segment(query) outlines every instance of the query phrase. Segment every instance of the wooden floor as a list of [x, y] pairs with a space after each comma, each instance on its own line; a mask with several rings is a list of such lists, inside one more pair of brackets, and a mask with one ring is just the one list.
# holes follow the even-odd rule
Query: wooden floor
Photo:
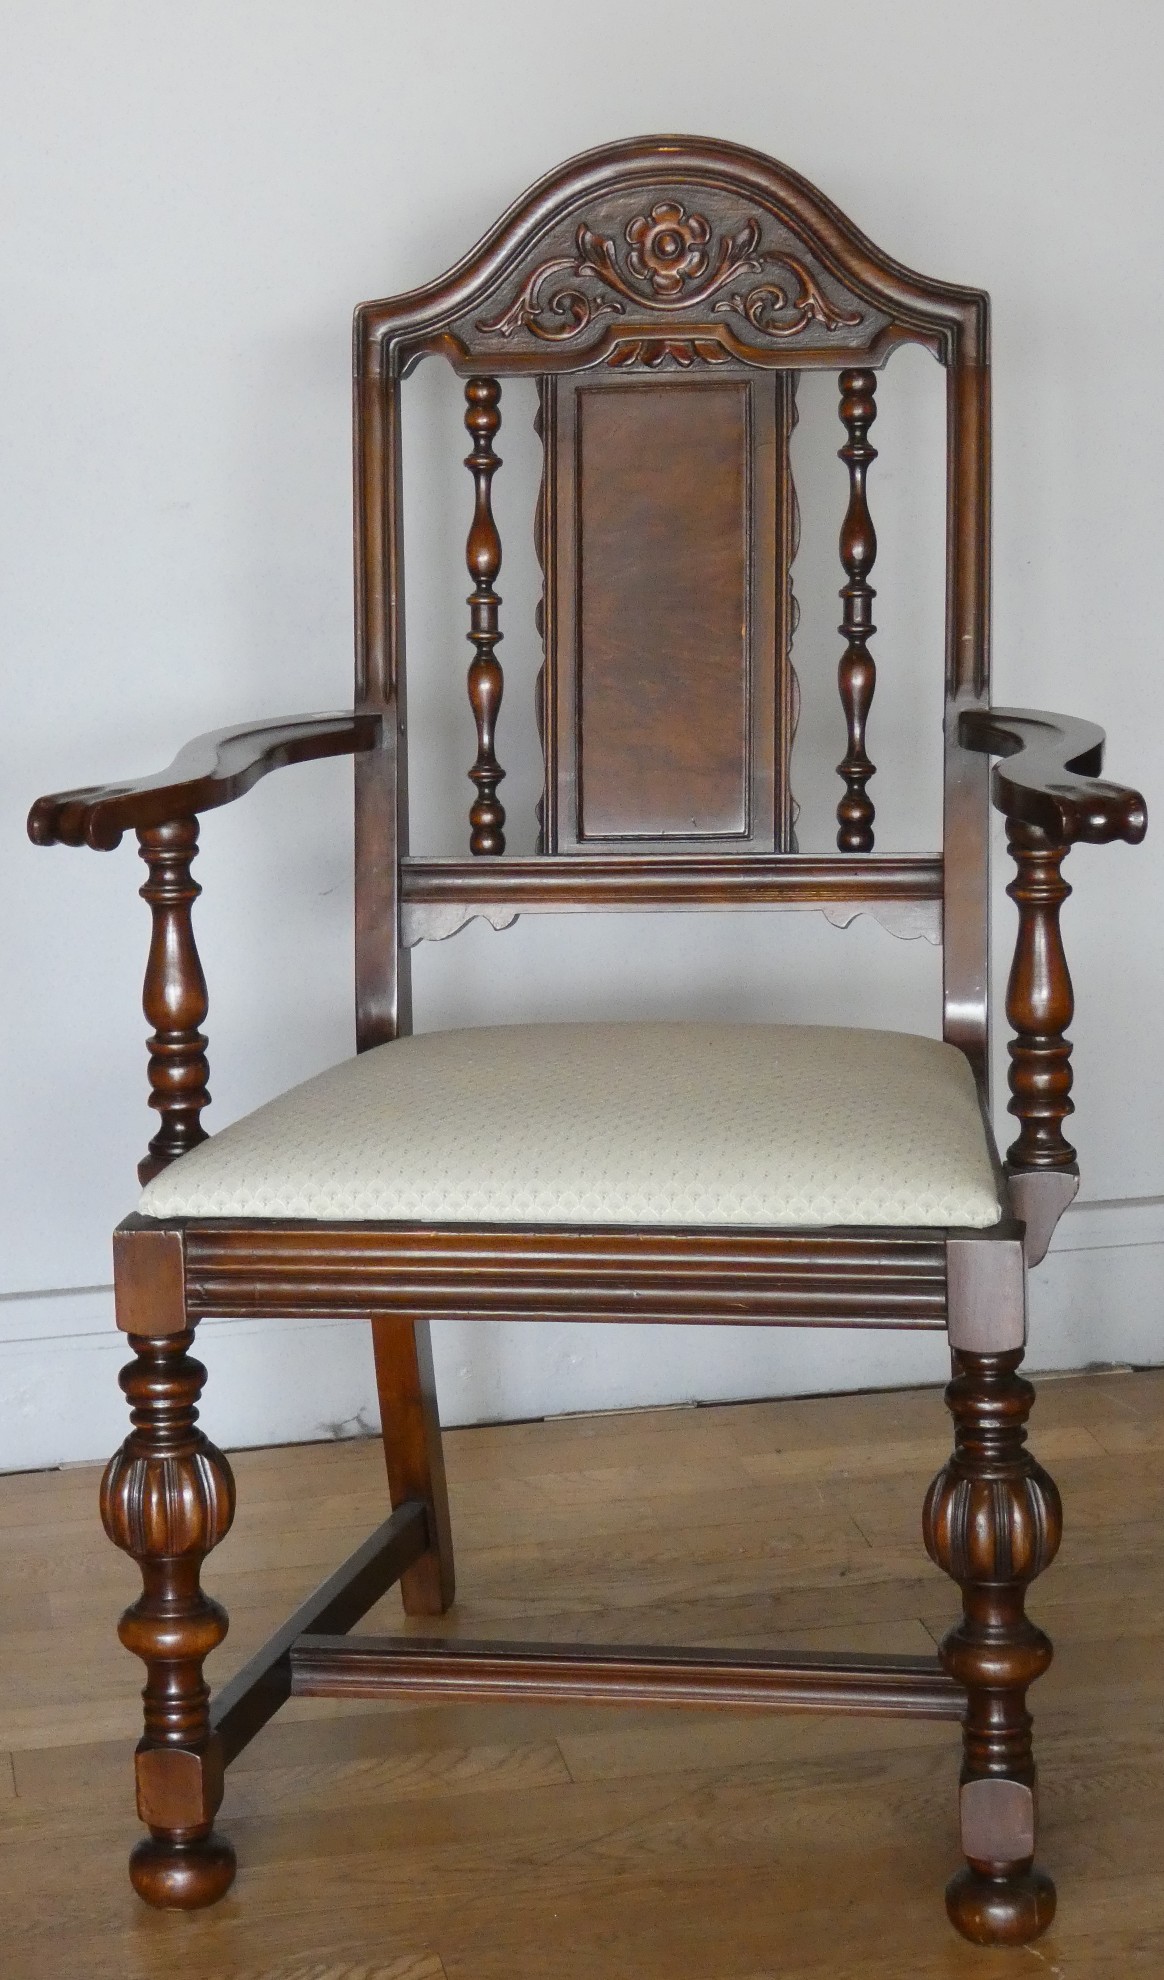
[[[129, 1891], [124, 1858], [137, 1833], [129, 1771], [141, 1670], [115, 1641], [113, 1619], [137, 1588], [136, 1570], [106, 1543], [96, 1520], [96, 1468], [0, 1478], [0, 1972], [6, 1980], [545, 1980], [910, 1980], [1039, 1975], [1095, 1980], [1164, 1972], [1164, 1371], [1044, 1383], [1031, 1440], [1064, 1489], [1066, 1542], [1030, 1604], [1057, 1641], [1057, 1664], [1034, 1693], [1042, 1776], [1043, 1859], [1060, 1884], [1059, 1920], [1038, 1947], [1010, 1953], [973, 1951], [946, 1924], [940, 1891], [956, 1860], [957, 1729], [889, 1721], [501, 1707], [390, 1708], [294, 1701], [230, 1770], [221, 1824], [239, 1849], [239, 1880], [217, 1910], [191, 1916], [152, 1914]], [[461, 1595], [450, 1626], [467, 1634], [927, 1651], [951, 1617], [954, 1593], [924, 1557], [918, 1530], [922, 1493], [948, 1449], [947, 1418], [935, 1391], [571, 1419], [450, 1433], [447, 1442]], [[211, 1670], [221, 1680], [384, 1514], [382, 1459], [376, 1442], [241, 1453], [237, 1526], [205, 1574], [232, 1614], [232, 1632]], [[402, 1627], [393, 1595], [366, 1627]]]

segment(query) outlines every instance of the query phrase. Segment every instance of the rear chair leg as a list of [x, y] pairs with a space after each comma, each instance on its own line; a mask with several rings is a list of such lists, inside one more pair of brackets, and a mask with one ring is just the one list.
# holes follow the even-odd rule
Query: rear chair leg
[[132, 1852], [129, 1876], [139, 1895], [153, 1906], [191, 1909], [214, 1902], [228, 1889], [235, 1875], [235, 1852], [211, 1827], [223, 1794], [223, 1755], [219, 1736], [211, 1731], [203, 1660], [227, 1635], [227, 1615], [199, 1586], [202, 1560], [230, 1529], [236, 1494], [229, 1463], [195, 1426], [206, 1369], [187, 1352], [194, 1338], [185, 1316], [182, 1246], [179, 1233], [123, 1227], [114, 1237], [118, 1324], [128, 1332], [135, 1359], [122, 1370], [119, 1382], [131, 1405], [132, 1431], [107, 1468], [101, 1486], [101, 1516], [109, 1538], [139, 1564], [144, 1594], [120, 1619], [121, 1643], [146, 1663], [144, 1735], [136, 1750], [137, 1810], [151, 1832]]
[[394, 1510], [407, 1501], [423, 1500], [427, 1508], [429, 1549], [401, 1576], [400, 1585], [405, 1613], [427, 1617], [447, 1612], [455, 1598], [455, 1575], [447, 1491], [428, 1321], [382, 1314], [371, 1319], [382, 1430], [391, 1504]]
[[985, 1354], [956, 1348], [946, 1399], [955, 1421], [955, 1453], [929, 1489], [923, 1516], [925, 1542], [932, 1559], [962, 1587], [963, 1615], [940, 1645], [941, 1663], [969, 1692], [960, 1793], [961, 1838], [967, 1864], [949, 1883], [945, 1898], [950, 1919], [963, 1936], [979, 1944], [1023, 1944], [1041, 1934], [1055, 1914], [1055, 1889], [1049, 1877], [1033, 1867], [1037, 1787], [1026, 1689], [1052, 1662], [1051, 1641], [1024, 1615], [1025, 1587], [1054, 1559], [1062, 1531], [1058, 1489], [1025, 1448], [1025, 1424], [1034, 1400], [1033, 1386], [1017, 1373], [1022, 1348]]

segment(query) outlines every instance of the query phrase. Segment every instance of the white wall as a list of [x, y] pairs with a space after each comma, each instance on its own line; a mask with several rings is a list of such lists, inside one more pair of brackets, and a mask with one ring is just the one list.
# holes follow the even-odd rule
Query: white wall
[[[981, 0], [970, 10], [919, 0], [744, 0], [719, 17], [688, 0], [597, 1], [573, 19], [531, 0], [418, 9], [365, 0], [7, 0], [0, 109], [6, 288], [0, 319], [0, 501], [4, 506], [3, 662], [0, 1466], [104, 1454], [122, 1432], [109, 1294], [109, 1229], [134, 1202], [133, 1165], [148, 1134], [139, 994], [147, 926], [134, 853], [36, 852], [22, 838], [26, 804], [40, 791], [158, 767], [189, 733], [234, 720], [344, 704], [350, 683], [349, 316], [355, 301], [423, 281], [450, 263], [533, 177], [578, 148], [636, 131], [702, 131], [769, 149], [814, 180], [891, 253], [928, 272], [989, 287], [995, 301], [996, 697], [1064, 707], [1106, 722], [1112, 772], [1159, 794], [1148, 712], [1158, 679], [1163, 397], [1157, 379], [1164, 204], [1158, 95], [1164, 16], [1153, 0], [1098, 11], [1083, 0]], [[1066, 924], [1081, 1013], [1074, 1029], [1083, 1196], [1034, 1286], [1033, 1365], [1161, 1359], [1164, 1155], [1159, 1109], [1162, 834], [1139, 850], [1077, 851]], [[477, 926], [417, 961], [420, 1026], [533, 1015], [724, 1011], [937, 1028], [937, 958], [862, 921], [843, 934], [814, 917], [526, 920], [501, 937]], [[283, 773], [204, 825], [198, 928], [211, 989], [212, 1128], [350, 1050], [350, 766], [328, 763]], [[941, 1342], [875, 1334], [651, 1335], [447, 1329], [439, 1346], [447, 1418], [938, 1378]], [[913, 353], [886, 373], [873, 483], [880, 533], [875, 785], [887, 844], [933, 843], [940, 627], [940, 376]], [[449, 385], [425, 367], [410, 424], [413, 696], [431, 738], [413, 826], [419, 850], [460, 844], [471, 744], [463, 693], [464, 436]], [[228, 1443], [314, 1435], [374, 1419], [369, 1351], [360, 1327], [221, 1323], [202, 1329], [213, 1376], [205, 1420]], [[809, 387], [796, 457], [807, 526], [796, 582], [806, 611], [796, 649], [807, 702], [796, 771], [807, 844], [823, 843], [837, 757], [835, 533], [843, 497], [831, 412]], [[506, 395], [498, 500], [505, 532], [506, 796], [519, 846], [533, 796], [528, 498], [534, 447], [517, 390]], [[1011, 927], [999, 866], [1000, 975]]]

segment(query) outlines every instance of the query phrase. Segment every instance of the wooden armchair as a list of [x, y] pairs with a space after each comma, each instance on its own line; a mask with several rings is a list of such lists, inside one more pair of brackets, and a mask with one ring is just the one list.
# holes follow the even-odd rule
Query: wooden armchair
[[[132, 1883], [148, 1903], [194, 1908], [228, 1889], [236, 1858], [212, 1826], [228, 1764], [289, 1695], [555, 1699], [924, 1715], [962, 1723], [961, 1868], [946, 1891], [953, 1924], [978, 1942], [1025, 1942], [1050, 1921], [1055, 1890], [1034, 1864], [1036, 1798], [1027, 1687], [1048, 1667], [1052, 1645], [1023, 1612], [1027, 1585], [1055, 1556], [1061, 1523], [1056, 1486], [1026, 1449], [1026, 1279], [1078, 1185], [1068, 1140], [1072, 992], [1059, 931], [1063, 858], [1077, 841], [1141, 840], [1146, 810], [1138, 793], [1101, 781], [1102, 731], [1056, 715], [990, 708], [988, 296], [916, 276], [877, 250], [807, 182], [762, 155], [702, 139], [621, 142], [575, 159], [536, 185], [450, 274], [414, 294], [359, 307], [355, 320], [357, 651], [354, 710], [218, 732], [195, 741], [157, 778], [40, 799], [29, 818], [34, 841], [108, 848], [137, 832], [154, 926], [144, 992], [157, 1131], [141, 1164], [142, 1204], [115, 1233], [117, 1319], [134, 1353], [121, 1378], [134, 1426], [102, 1484], [106, 1532], [141, 1565], [144, 1590], [119, 1632], [147, 1669]], [[925, 1327], [949, 1333], [955, 1448], [923, 1508], [925, 1546], [962, 1590], [963, 1614], [934, 1659], [351, 1637], [355, 1621], [396, 1581], [411, 1616], [445, 1612], [455, 1587], [428, 1322], [443, 1317]], [[472, 919], [584, 910], [805, 907], [925, 927], [944, 940], [944, 1039], [780, 1026], [552, 1026], [411, 1035], [409, 948]], [[188, 1353], [203, 1316], [366, 1314], [373, 1330], [392, 1515], [214, 1700], [201, 1666], [228, 1626], [198, 1577], [235, 1511], [230, 1465], [195, 1425], [205, 1371]], [[355, 766], [357, 1057], [207, 1140], [206, 990], [191, 928], [198, 817], [287, 763], [350, 752]], [[865, 732], [875, 685], [870, 574], [877, 546], [866, 492], [879, 366], [909, 341], [933, 353], [949, 380], [944, 844], [940, 853], [878, 854]], [[464, 376], [473, 489], [468, 690], [477, 732], [468, 858], [408, 856], [400, 405], [403, 380], [430, 353]], [[798, 371], [836, 370], [850, 498], [841, 529], [843, 754], [836, 855], [798, 854], [791, 789], [795, 507], [788, 452]], [[544, 581], [538, 710], [545, 763], [538, 852], [506, 857], [497, 742], [500, 543], [490, 502], [503, 377], [536, 377], [545, 466], [535, 528]], [[1000, 1163], [989, 1119], [988, 836], [991, 801], [1007, 818], [1019, 928], [1007, 999], [1015, 1139]]]

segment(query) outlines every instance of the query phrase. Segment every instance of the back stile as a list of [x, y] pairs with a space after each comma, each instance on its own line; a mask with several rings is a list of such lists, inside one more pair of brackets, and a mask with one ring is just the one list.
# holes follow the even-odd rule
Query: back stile
[[385, 346], [370, 330], [361, 310], [355, 324], [356, 706], [384, 716], [379, 746], [355, 757], [355, 960], [357, 1049], [362, 1051], [411, 1032], [411, 957], [399, 942], [400, 861], [408, 855], [405, 641], [400, 385]]
[[959, 720], [965, 710], [990, 704], [990, 408], [987, 297], [978, 294], [973, 349], [953, 357], [948, 369], [946, 711], [943, 853], [944, 879], [943, 927], [944, 1037], [965, 1052], [989, 1092], [990, 882], [990, 805], [988, 760], [965, 749], [959, 738]]
[[546, 525], [545, 421], [546, 397], [544, 381], [538, 380], [538, 401], [533, 424], [540, 447], [541, 463], [533, 526], [534, 545], [541, 581], [534, 614], [535, 632], [541, 656], [535, 684], [535, 712], [542, 763], [542, 788], [536, 804], [537, 831], [536, 850], [540, 855], [549, 849], [550, 821], [547, 815], [549, 800], [549, 780], [545, 755], [547, 730], [545, 705], [546, 679], [545, 657], [546, 567], [545, 533]]
[[800, 549], [801, 519], [799, 499], [792, 470], [791, 442], [799, 421], [798, 398], [799, 372], [791, 370], [782, 375], [787, 395], [787, 426], [786, 499], [782, 506], [781, 522], [784, 533], [779, 565], [784, 574], [784, 643], [787, 659], [781, 720], [786, 740], [784, 757], [786, 773], [783, 779], [780, 843], [792, 854], [798, 852], [797, 823], [800, 808], [792, 786], [793, 754], [800, 717], [801, 691], [793, 650], [800, 617], [800, 603], [795, 591], [794, 566]]

